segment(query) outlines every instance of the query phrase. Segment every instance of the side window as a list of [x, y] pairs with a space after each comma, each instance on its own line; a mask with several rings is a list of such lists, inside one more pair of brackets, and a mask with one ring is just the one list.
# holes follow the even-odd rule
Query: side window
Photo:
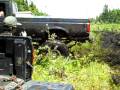
[[0, 3], [0, 17], [4, 17], [6, 13], [5, 12], [5, 4], [4, 3]]

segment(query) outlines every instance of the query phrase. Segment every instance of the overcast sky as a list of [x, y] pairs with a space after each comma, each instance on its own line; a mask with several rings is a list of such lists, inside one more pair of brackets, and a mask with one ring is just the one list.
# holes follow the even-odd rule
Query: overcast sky
[[120, 0], [32, 0], [38, 8], [39, 9], [51, 16], [56, 17], [64, 17], [79, 18], [90, 18], [98, 16], [102, 11], [105, 4], [107, 4], [110, 9], [116, 8], [120, 8]]

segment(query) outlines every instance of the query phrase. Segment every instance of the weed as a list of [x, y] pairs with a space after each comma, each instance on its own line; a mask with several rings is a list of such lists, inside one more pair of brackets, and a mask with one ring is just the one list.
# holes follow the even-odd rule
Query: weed
[[[75, 89], [76, 90], [118, 90], [120, 89], [120, 85], [119, 84], [115, 85], [112, 75], [117, 73], [118, 77], [120, 75], [119, 71], [118, 66], [113, 66], [111, 67], [107, 61], [106, 63], [106, 60], [112, 51], [109, 50], [109, 48], [104, 48], [102, 45], [103, 42], [101, 38], [101, 33], [95, 31], [102, 31], [106, 30], [107, 31], [118, 30], [118, 31], [120, 30], [120, 26], [117, 24], [95, 24], [93, 25], [92, 23], [92, 27], [91, 29], [94, 36], [95, 38], [93, 43], [86, 41], [85, 43], [75, 42], [73, 41], [68, 44], [69, 49], [71, 53], [69, 57], [65, 57], [67, 58], [61, 56], [53, 57], [54, 54], [52, 53], [50, 49], [49, 49], [47, 54], [41, 54], [43, 55], [38, 54], [37, 60], [35, 65], [34, 66], [33, 74], [32, 76], [33, 80], [37, 80], [51, 82], [56, 82], [69, 83], [73, 85]], [[38, 51], [41, 50], [40, 48]]]

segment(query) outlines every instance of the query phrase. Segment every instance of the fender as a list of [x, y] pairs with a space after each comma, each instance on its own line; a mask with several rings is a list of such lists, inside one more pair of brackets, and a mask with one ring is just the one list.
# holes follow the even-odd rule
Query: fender
[[52, 30], [56, 32], [58, 31], [56, 30], [60, 31], [65, 32], [63, 33], [69, 34], [69, 31], [66, 29], [62, 27], [56, 26], [52, 27], [49, 27], [49, 31], [51, 32]]

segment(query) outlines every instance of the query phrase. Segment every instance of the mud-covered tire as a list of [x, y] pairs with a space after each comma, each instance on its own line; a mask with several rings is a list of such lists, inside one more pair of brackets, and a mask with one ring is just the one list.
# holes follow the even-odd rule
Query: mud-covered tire
[[61, 53], [60, 54], [66, 57], [69, 56], [69, 50], [67, 46], [63, 43], [59, 42], [61, 41], [50, 42], [52, 41], [47, 41], [43, 44], [46, 45], [48, 45], [53, 51], [56, 50], [57, 50]]

